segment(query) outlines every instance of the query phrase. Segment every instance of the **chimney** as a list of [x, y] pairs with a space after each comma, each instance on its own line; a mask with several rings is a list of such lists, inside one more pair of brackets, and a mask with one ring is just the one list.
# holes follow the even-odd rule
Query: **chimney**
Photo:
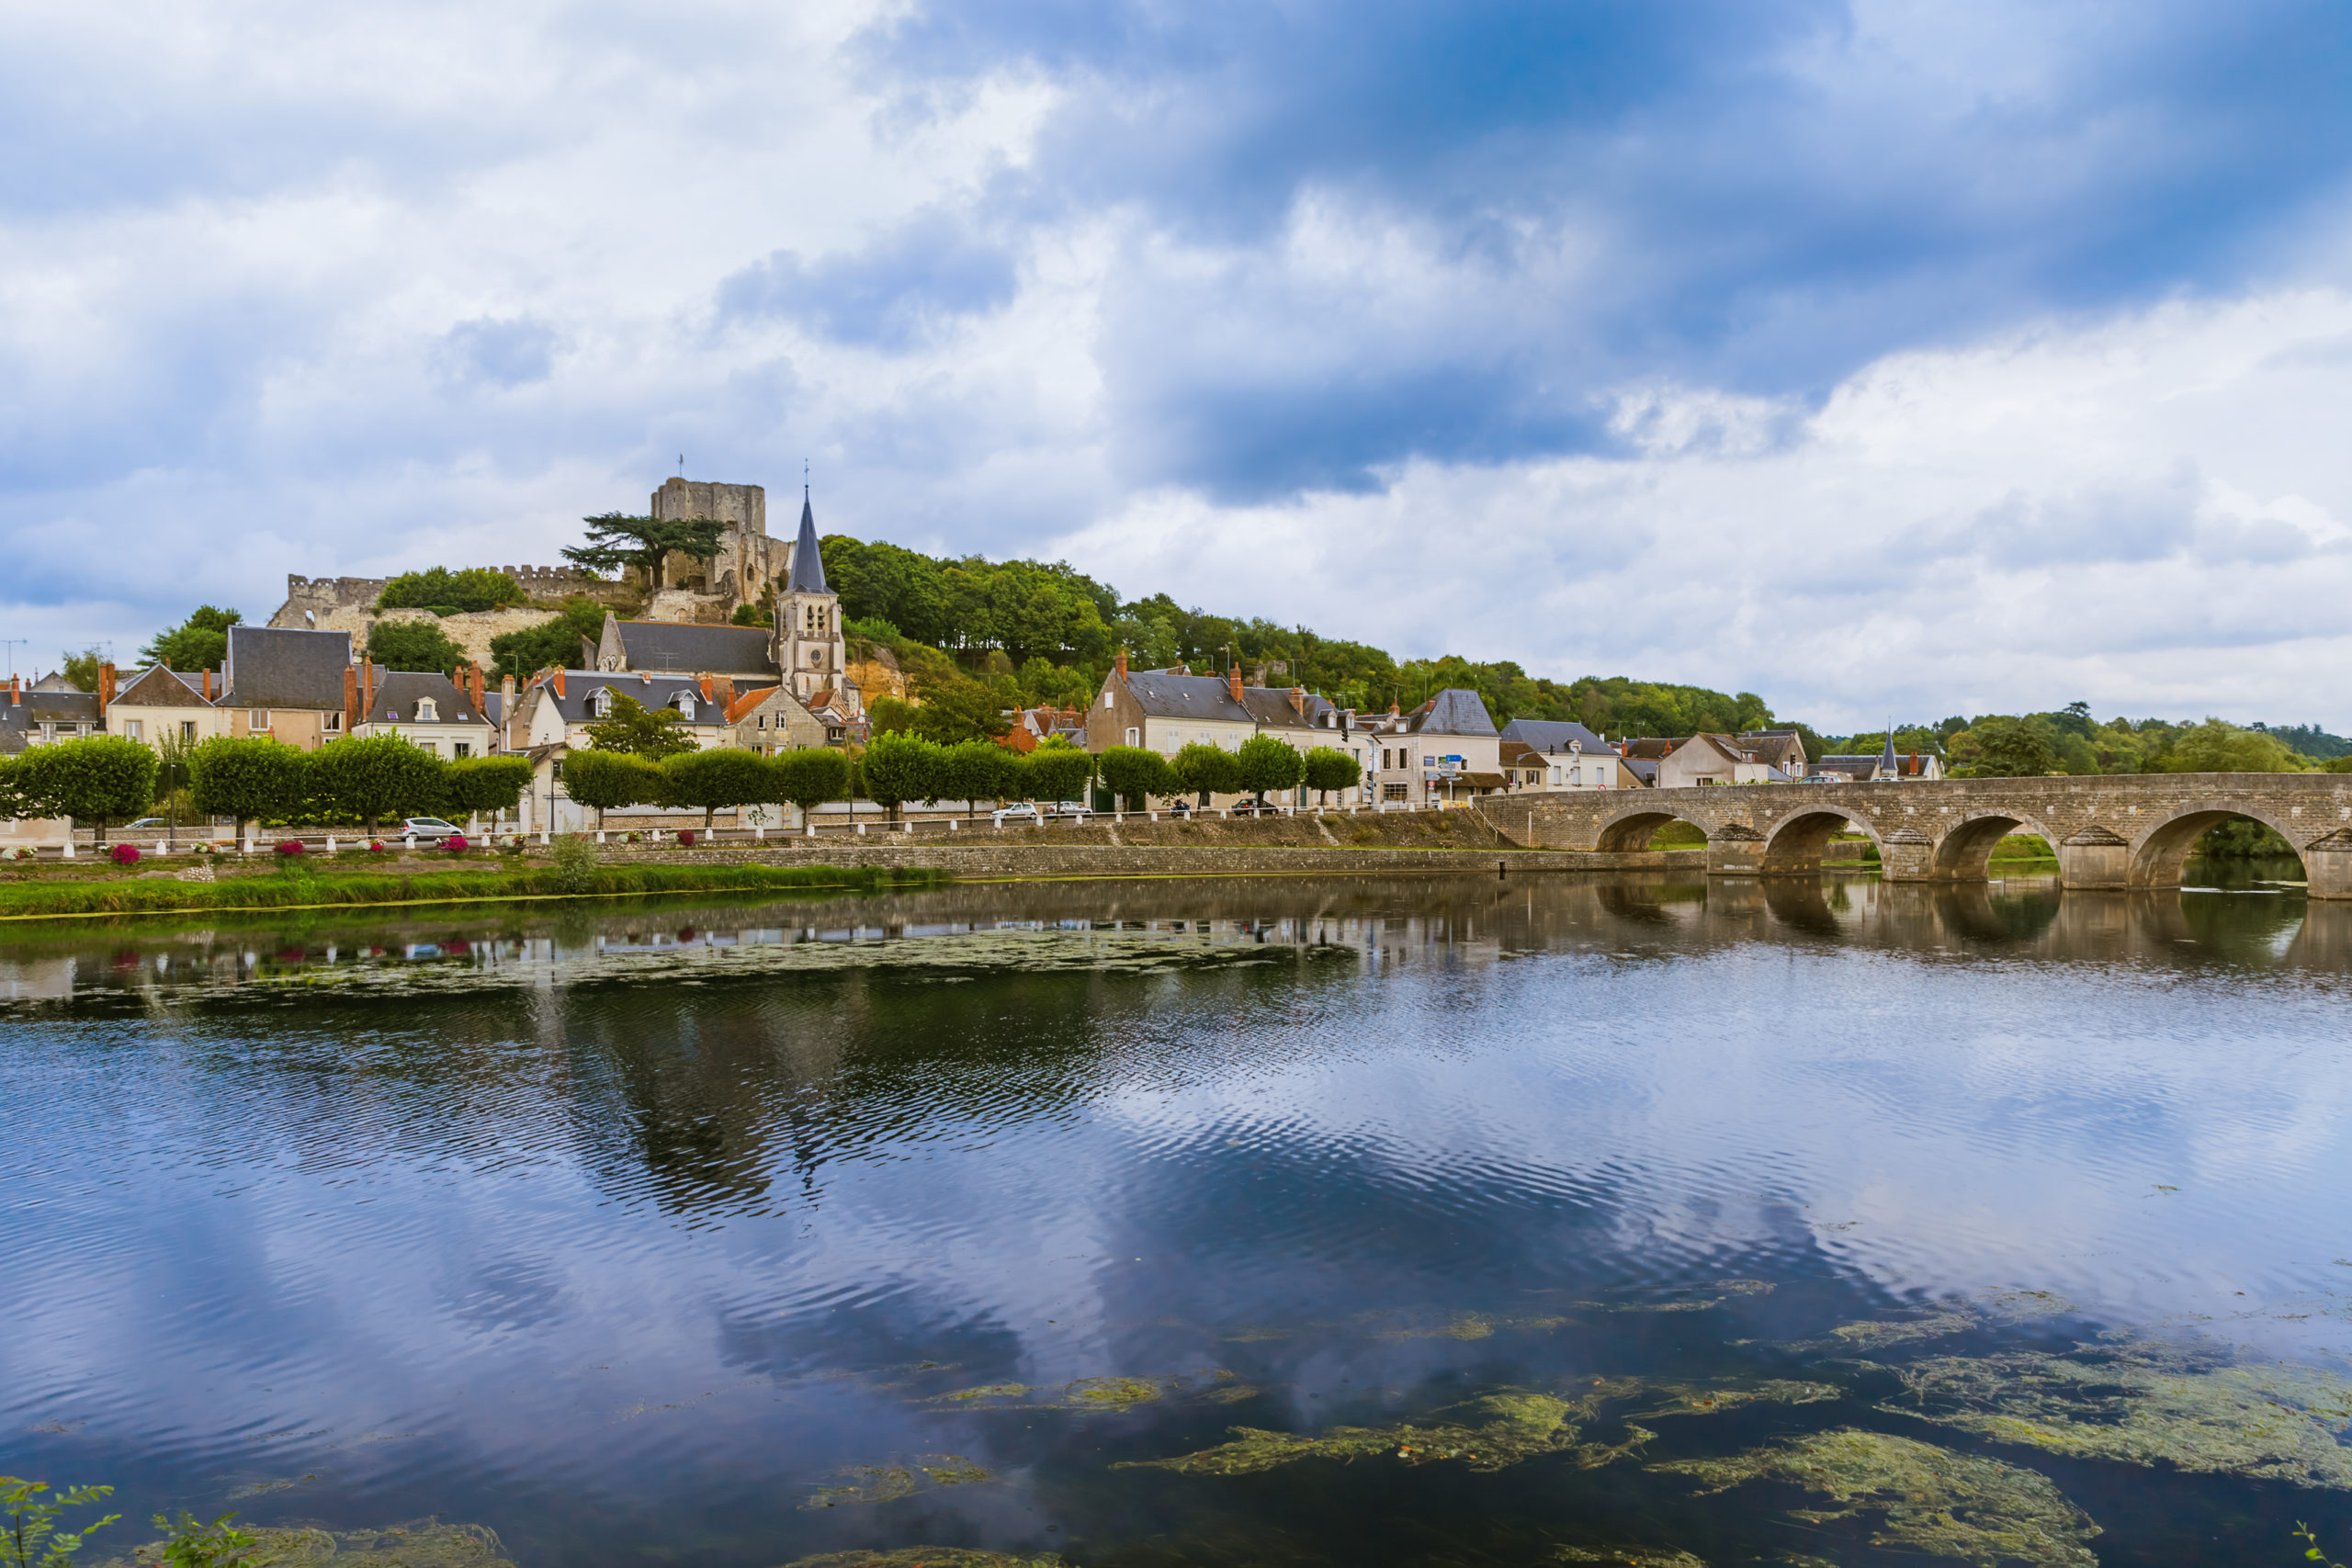
[[213, 671], [208, 668], [202, 671], [202, 695], [207, 702], [213, 700], [212, 681]]
[[1290, 699], [1294, 709], [1301, 717], [1305, 716], [1306, 709], [1306, 694], [1304, 686], [1295, 686], [1291, 689]]
[[1401, 710], [1396, 701], [1392, 700], [1391, 707], [1388, 711], [1389, 716], [1393, 718], [1401, 716]]
[[1127, 678], [1128, 672], [1127, 651], [1123, 646], [1117, 651], [1114, 660], [1114, 666], [1117, 676], [1123, 683]]
[[503, 710], [511, 713], [516, 692], [515, 677], [510, 673], [502, 678]]
[[117, 689], [117, 668], [109, 661], [101, 663], [99, 670], [98, 700], [99, 717], [103, 719], [115, 696]]
[[345, 711], [345, 734], [355, 733], [362, 722], [363, 710], [361, 706], [356, 666], [346, 665], [344, 684], [344, 704]]
[[705, 672], [698, 676], [698, 683], [701, 694], [706, 703], [714, 699], [714, 680], [711, 674]]
[[565, 695], [564, 670], [558, 668], [551, 671], [551, 681], [556, 695], [560, 699]]
[[10, 699], [11, 706], [22, 706], [20, 677], [12, 674], [10, 682]]
[[1244, 687], [1242, 675], [1237, 663], [1228, 669], [1228, 687], [1231, 697], [1238, 704], [1243, 701]]

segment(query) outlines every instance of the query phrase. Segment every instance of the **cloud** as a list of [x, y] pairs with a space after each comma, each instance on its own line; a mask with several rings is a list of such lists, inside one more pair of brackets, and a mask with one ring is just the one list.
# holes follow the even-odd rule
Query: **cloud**
[[452, 381], [507, 389], [546, 380], [551, 372], [560, 336], [550, 323], [526, 318], [503, 319], [480, 318], [458, 323], [442, 338], [438, 359], [443, 374]]
[[836, 341], [902, 350], [925, 343], [957, 317], [991, 311], [1011, 300], [1018, 285], [1014, 259], [1007, 248], [978, 241], [948, 213], [933, 211], [922, 214], [857, 250], [808, 261], [794, 251], [780, 251], [724, 280], [718, 289], [721, 317], [771, 315], [791, 318]]

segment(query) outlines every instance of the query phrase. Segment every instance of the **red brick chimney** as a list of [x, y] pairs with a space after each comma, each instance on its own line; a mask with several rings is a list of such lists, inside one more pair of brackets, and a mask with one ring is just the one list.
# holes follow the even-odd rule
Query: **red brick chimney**
[[1114, 666], [1117, 676], [1123, 682], [1127, 679], [1128, 673], [1127, 650], [1123, 647], [1117, 650], [1114, 660]]
[[10, 706], [22, 706], [21, 678], [12, 674], [10, 682]]
[[109, 661], [101, 663], [99, 670], [98, 700], [98, 716], [103, 719], [115, 696], [117, 689], [117, 668]]
[[1228, 669], [1228, 687], [1231, 697], [1238, 704], [1243, 701], [1244, 687], [1242, 675], [1237, 664]]
[[213, 671], [208, 668], [202, 671], [202, 695], [208, 703], [213, 699], [212, 681]]
[[1295, 712], [1303, 718], [1306, 714], [1306, 692], [1303, 686], [1295, 686], [1291, 689], [1290, 699]]
[[703, 698], [706, 703], [714, 700], [714, 679], [711, 674], [705, 672], [698, 676], [698, 684]]
[[357, 668], [346, 664], [344, 685], [344, 700], [345, 711], [345, 734], [355, 734], [363, 720], [364, 712], [359, 691]]
[[560, 666], [551, 671], [551, 682], [557, 696], [561, 699], [565, 694], [564, 671]]

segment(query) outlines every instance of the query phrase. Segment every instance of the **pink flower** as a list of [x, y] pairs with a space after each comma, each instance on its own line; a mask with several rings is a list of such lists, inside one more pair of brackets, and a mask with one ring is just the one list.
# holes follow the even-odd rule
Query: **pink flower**
[[305, 845], [300, 840], [288, 840], [276, 845], [276, 852], [278, 855], [286, 857], [298, 857], [305, 853]]
[[124, 841], [114, 846], [110, 852], [110, 857], [116, 863], [125, 865], [136, 863], [141, 859], [141, 852], [137, 846]]
[[445, 841], [445, 846], [451, 853], [464, 853], [469, 848], [468, 840], [460, 834], [452, 834]]

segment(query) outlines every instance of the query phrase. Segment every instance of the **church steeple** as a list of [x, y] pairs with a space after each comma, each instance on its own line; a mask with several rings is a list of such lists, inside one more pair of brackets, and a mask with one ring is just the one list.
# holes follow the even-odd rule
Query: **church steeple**
[[809, 498], [804, 492], [804, 506], [793, 554], [789, 580], [785, 592], [790, 593], [826, 593], [828, 590]]

